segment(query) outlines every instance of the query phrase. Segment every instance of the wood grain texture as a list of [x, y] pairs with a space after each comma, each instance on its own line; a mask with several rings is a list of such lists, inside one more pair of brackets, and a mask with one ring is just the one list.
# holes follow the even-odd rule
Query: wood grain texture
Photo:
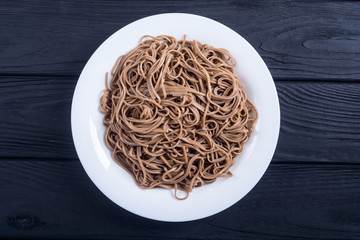
[[31, 159], [32, 158], [52, 158], [53, 160], [65, 158], [70, 159], [76, 158], [76, 153], [72, 141], [70, 120], [71, 116], [71, 102], [76, 82], [75, 78], [67, 78], [58, 77], [54, 78], [44, 77], [0, 77], [0, 89], [1, 93], [0, 102], [0, 129], [0, 158], [6, 157], [15, 159], [19, 157]]
[[360, 84], [340, 83], [332, 83], [276, 82], [280, 102], [281, 116], [281, 127], [276, 156], [279, 162], [320, 162], [343, 163], [360, 163]]
[[[329, 83], [278, 81], [276, 85], [279, 96], [281, 111], [281, 129], [275, 161], [282, 162], [320, 162], [343, 163], [360, 163], [360, 83]], [[0, 128], [0, 159], [19, 158], [53, 160], [77, 160], [77, 156], [73, 145], [71, 133], [70, 115], [72, 96], [77, 78], [72, 77], [0, 77], [1, 96], [0, 101]]]
[[280, 164], [272, 165], [257, 186], [242, 200], [230, 208], [216, 215], [202, 220], [183, 223], [168, 223], [149, 220], [132, 214], [115, 205], [103, 195], [88, 178], [79, 162], [25, 161], [0, 161], [0, 238], [26, 237], [36, 238], [45, 237], [53, 239], [75, 238], [86, 239], [249, 239], [360, 239], [360, 204], [358, 200], [360, 196], [360, 166], [336, 165], [297, 165]]
[[198, 14], [214, 19], [228, 26], [246, 38], [260, 54], [264, 59], [275, 79], [311, 79], [360, 80], [360, 6], [358, 1], [292, 1], [287, 0], [275, 1], [235, 1], [231, 0], [221, 1], [210, 0], [194, 1], [179, 0], [175, 1], [139, 1], [54, 1], [0, 1], [0, 8], [0, 74], [11, 74], [68, 75], [78, 76], [87, 60], [99, 45], [109, 36], [117, 30], [133, 21], [150, 15], [171, 12], [180, 12]]

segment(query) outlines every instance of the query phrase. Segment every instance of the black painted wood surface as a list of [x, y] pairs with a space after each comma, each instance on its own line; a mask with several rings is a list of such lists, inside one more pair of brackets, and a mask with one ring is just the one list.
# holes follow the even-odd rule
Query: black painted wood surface
[[0, 40], [0, 68], [3, 73], [14, 74], [32, 74], [71, 75], [78, 76], [82, 68], [95, 49], [109, 36], [120, 28], [133, 21], [150, 15], [169, 12], [180, 12], [198, 14], [214, 19], [230, 27], [239, 33], [249, 41], [265, 60], [275, 78], [306, 79], [360, 79], [360, 4], [356, 1], [286, 1], [282, 0], [244, 1], [229, 0], [223, 1], [213, 0], [203, 1], [170, 0], [148, 1], [57, 1], [10, 1], [0, 1], [1, 16], [0, 31], [3, 33]]
[[[0, 239], [32, 238], [37, 239], [249, 239], [360, 239], [360, 2], [355, 1], [139, 1], [0, 1]], [[246, 197], [224, 212], [202, 220], [185, 223], [168, 223], [149, 220], [134, 215], [115, 205], [98, 190], [87, 176], [80, 164], [73, 145], [70, 126], [70, 111], [72, 96], [78, 77], [87, 60], [100, 43], [118, 29], [139, 18], [164, 12], [183, 12], [197, 14], [212, 18], [230, 27], [246, 38], [260, 54], [270, 69], [275, 81], [281, 106], [281, 128], [278, 146], [271, 164], [264, 177]]]

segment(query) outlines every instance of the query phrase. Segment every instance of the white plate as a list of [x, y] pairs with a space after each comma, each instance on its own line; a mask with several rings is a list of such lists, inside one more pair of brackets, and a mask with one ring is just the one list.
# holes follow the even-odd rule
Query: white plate
[[[72, 133], [77, 153], [87, 174], [99, 189], [111, 200], [128, 211], [147, 218], [165, 221], [186, 221], [200, 219], [217, 213], [233, 205], [247, 194], [261, 178], [268, 166], [274, 153], [279, 133], [280, 115], [277, 93], [271, 76], [265, 64], [259, 55], [246, 40], [229, 28], [213, 20], [196, 15], [172, 13], [156, 15], [144, 18], [127, 25], [108, 38], [95, 52], [88, 61], [81, 74], [77, 84], [73, 98], [71, 116]], [[155, 36], [164, 34], [173, 36], [180, 40], [186, 34], [189, 40], [195, 39], [218, 48], [224, 48], [230, 51], [237, 61], [236, 71], [243, 81], [247, 95], [257, 108], [259, 115], [254, 132], [238, 158], [236, 164], [232, 167], [233, 177], [220, 179], [213, 183], [194, 189], [186, 200], [175, 200], [172, 190], [164, 189], [143, 190], [138, 187], [130, 175], [112, 160], [111, 153], [104, 141], [105, 128], [102, 123], [103, 115], [98, 109], [101, 93], [105, 86], [105, 73], [110, 71], [118, 57], [126, 53], [138, 45], [141, 37], [146, 34]]]

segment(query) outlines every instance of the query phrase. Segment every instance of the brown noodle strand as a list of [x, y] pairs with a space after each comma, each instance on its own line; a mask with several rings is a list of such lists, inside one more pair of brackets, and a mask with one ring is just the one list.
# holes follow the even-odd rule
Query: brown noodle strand
[[[256, 108], [247, 98], [242, 85], [234, 71], [236, 61], [227, 50], [215, 48], [195, 41], [186, 41], [186, 34], [181, 42], [172, 37], [164, 35], [156, 37], [146, 35], [142, 37], [139, 45], [127, 54], [119, 57], [111, 71], [112, 80], [108, 86], [108, 72], [105, 77], [106, 87], [101, 98], [100, 110], [105, 114], [104, 123], [107, 128], [105, 139], [107, 145], [112, 151], [114, 160], [132, 176], [139, 187], [146, 189], [159, 187], [175, 190], [175, 197], [180, 200], [186, 199], [193, 188], [214, 182], [218, 177], [231, 177], [230, 167], [234, 165], [236, 156], [240, 153], [253, 131], [257, 115]], [[177, 196], [178, 190], [185, 191], [186, 195], [183, 199]]]

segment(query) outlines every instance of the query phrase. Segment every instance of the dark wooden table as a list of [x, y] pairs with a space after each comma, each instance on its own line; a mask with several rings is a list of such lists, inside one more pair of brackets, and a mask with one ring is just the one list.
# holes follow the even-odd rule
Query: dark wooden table
[[[300, 239], [360, 239], [360, 2], [351, 1], [142, 1], [0, 1], [0, 238], [71, 239]], [[259, 183], [246, 197], [230, 208], [214, 216], [202, 220], [183, 223], [167, 223], [149, 220], [127, 212], [110, 201], [98, 190], [85, 173], [76, 154], [71, 136], [70, 111], [73, 92], [79, 75], [87, 60], [98, 46], [115, 31], [133, 21], [146, 16], [167, 12], [179, 12], [199, 14], [216, 20], [228, 26], [246, 38], [264, 59], [274, 78], [281, 104], [281, 131], [276, 153], [268, 170]]]

